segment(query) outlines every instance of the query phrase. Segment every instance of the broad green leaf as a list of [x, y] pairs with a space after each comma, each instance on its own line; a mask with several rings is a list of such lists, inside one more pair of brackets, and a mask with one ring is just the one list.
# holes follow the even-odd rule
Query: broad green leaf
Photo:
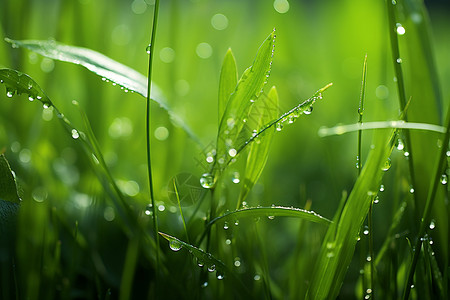
[[226, 107], [231, 94], [233, 93], [236, 87], [238, 76], [235, 58], [230, 48], [228, 50], [223, 61], [220, 76], [219, 86], [218, 105], [218, 110], [219, 122], [220, 122]]
[[[135, 70], [116, 61], [100, 53], [90, 49], [72, 46], [67, 45], [53, 41], [29, 40], [14, 40], [6, 38], [4, 39], [13, 45], [13, 47], [23, 47], [48, 58], [80, 65], [86, 68], [92, 72], [102, 77], [103, 81], [110, 81], [120, 86], [126, 91], [131, 91], [136, 92], [146, 98], [147, 96], [147, 77], [141, 74]], [[171, 121], [176, 125], [181, 127], [194, 141], [198, 142], [199, 140], [190, 128], [169, 106], [164, 99], [161, 90], [152, 82], [152, 95], [151, 99], [157, 103], [168, 112]]]
[[15, 94], [19, 95], [22, 94], [27, 94], [30, 101], [32, 101], [36, 99], [42, 102], [47, 107], [52, 105], [50, 100], [36, 82], [30, 77], [26, 74], [12, 69], [4, 68], [0, 70], [0, 83], [5, 84], [7, 97], [11, 97]]
[[210, 226], [214, 224], [219, 221], [224, 221], [231, 220], [233, 221], [245, 218], [270, 217], [268, 218], [277, 217], [291, 217], [298, 218], [306, 220], [317, 223], [329, 225], [331, 221], [327, 219], [312, 211], [305, 210], [297, 208], [290, 207], [276, 206], [270, 207], [259, 207], [245, 208], [225, 213], [225, 214], [214, 219], [207, 225]]
[[335, 299], [338, 295], [347, 270], [353, 256], [360, 229], [368, 212], [371, 203], [378, 192], [381, 180], [384, 173], [382, 169], [391, 153], [393, 148], [395, 135], [393, 131], [389, 130], [389, 136], [384, 129], [383, 133], [377, 132], [374, 143], [374, 147], [369, 154], [367, 160], [337, 221], [330, 226], [322, 245], [308, 292], [307, 299]]
[[6, 201], [14, 203], [20, 203], [20, 199], [18, 195], [16, 183], [8, 162], [3, 153], [0, 156], [0, 199]]
[[220, 122], [218, 131], [216, 157], [214, 168], [214, 173], [217, 171], [221, 172], [226, 166], [229, 161], [236, 155], [235, 150], [246, 140], [240, 140], [242, 131], [245, 125], [245, 120], [253, 103], [256, 101], [267, 81], [270, 71], [273, 53], [275, 33], [273, 31], [266, 39], [260, 47], [254, 61], [252, 66], [245, 70], [238, 83], [235, 91], [229, 99], [224, 113]]
[[[239, 208], [241, 204], [245, 199], [252, 188], [259, 178], [266, 163], [268, 158], [268, 154], [274, 132], [275, 132], [274, 128], [271, 130], [267, 130], [264, 136], [259, 137], [257, 142], [252, 143], [248, 154], [243, 183], [238, 201], [237, 208]], [[272, 87], [266, 98], [258, 100], [252, 107], [247, 122], [248, 124], [252, 121], [256, 123], [254, 128], [258, 128], [258, 131], [267, 123], [278, 117], [278, 95], [275, 87]]]

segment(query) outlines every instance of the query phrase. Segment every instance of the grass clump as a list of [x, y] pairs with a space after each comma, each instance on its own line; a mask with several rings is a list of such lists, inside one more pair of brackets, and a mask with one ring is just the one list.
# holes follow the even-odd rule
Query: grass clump
[[[439, 40], [446, 37], [433, 27], [438, 11], [431, 9], [431, 20], [424, 5], [415, 1], [387, 1], [383, 3], [363, 3], [356, 7], [353, 2], [310, 4], [302, 2], [275, 1], [273, 5], [261, 4], [257, 11], [245, 1], [199, 3], [133, 1], [130, 5], [113, 1], [103, 8], [101, 0], [61, 4], [60, 11], [49, 14], [49, 26], [21, 27], [13, 18], [2, 18], [0, 29], [6, 40], [0, 47], [0, 79], [7, 93], [0, 98], [0, 299], [172, 299], [334, 299], [399, 299], [448, 298], [448, 147], [450, 115], [446, 88], [448, 58], [442, 58], [442, 43], [432, 44], [431, 28], [435, 30]], [[18, 0], [10, 4], [0, 3], [1, 11], [11, 17], [26, 4]], [[36, 1], [36, 9], [27, 11], [32, 21], [42, 15], [47, 3]], [[146, 24], [152, 16], [152, 29], [133, 30]], [[97, 11], [114, 12], [114, 17], [95, 15]], [[241, 69], [240, 59], [252, 63], [247, 69]], [[97, 42], [99, 36], [105, 36], [105, 44]], [[52, 26], [59, 32], [45, 32]], [[275, 49], [275, 24], [278, 38]], [[109, 57], [120, 58], [124, 65]], [[436, 24], [449, 24], [439, 19]]]

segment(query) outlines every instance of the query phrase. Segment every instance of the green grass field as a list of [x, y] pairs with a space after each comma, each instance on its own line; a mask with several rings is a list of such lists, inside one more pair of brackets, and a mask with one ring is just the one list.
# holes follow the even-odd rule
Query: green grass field
[[448, 199], [450, 106], [449, 5], [442, 1], [399, 0], [385, 1], [292, 1], [142, 0], [116, 1], [94, 0], [4, 0], [0, 1], [0, 217], [0, 299], [434, 299], [448, 299], [449, 271], [449, 211]]

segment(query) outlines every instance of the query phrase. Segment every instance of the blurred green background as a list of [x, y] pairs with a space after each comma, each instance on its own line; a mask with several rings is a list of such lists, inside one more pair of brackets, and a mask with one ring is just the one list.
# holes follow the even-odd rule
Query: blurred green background
[[[280, 112], [285, 112], [309, 97], [318, 89], [333, 81], [333, 86], [324, 93], [324, 99], [316, 104], [312, 114], [304, 117], [275, 136], [266, 168], [248, 200], [250, 205], [281, 205], [303, 207], [311, 199], [313, 210], [328, 218], [333, 217], [343, 190], [350, 191], [357, 177], [356, 160], [356, 133], [322, 138], [317, 135], [319, 127], [356, 123], [364, 55], [368, 55], [368, 68], [365, 121], [397, 120], [399, 112], [390, 51], [385, 1], [288, 1], [271, 1], [170, 0], [161, 2], [157, 36], [153, 80], [160, 88], [171, 106], [195, 132], [203, 145], [198, 145], [171, 123], [165, 111], [154, 105], [152, 114], [154, 178], [157, 202], [166, 206], [161, 215], [160, 231], [176, 233], [182, 231], [174, 207], [167, 199], [167, 185], [172, 177], [182, 172], [191, 173], [199, 177], [205, 170], [199, 162], [204, 160], [204, 150], [214, 145], [217, 131], [217, 95], [221, 63], [228, 48], [232, 49], [237, 61], [239, 76], [250, 65], [261, 42], [276, 28], [275, 54], [269, 84], [277, 87], [280, 98]], [[145, 142], [145, 101], [138, 95], [124, 92], [80, 67], [47, 59], [23, 49], [13, 49], [8, 43], [0, 41], [0, 66], [17, 69], [33, 77], [61, 111], [79, 128], [84, 129], [79, 114], [70, 101], [77, 100], [86, 112], [113, 175], [124, 192], [144, 207], [149, 202], [148, 197]], [[39, 103], [29, 103], [25, 96], [6, 97], [5, 93], [0, 93], [0, 150], [4, 149], [19, 182], [24, 201], [34, 200], [37, 205], [48, 202], [66, 212], [75, 220], [82, 218], [101, 189], [87, 161], [54, 117], [43, 112]], [[0, 0], [0, 36], [15, 39], [55, 40], [64, 43], [93, 49], [146, 74], [148, 62], [146, 48], [149, 42], [153, 7], [153, 1], [97, 0]], [[450, 97], [450, 51], [449, 19], [450, 7], [446, 1], [424, 1], [429, 9], [429, 19], [420, 20], [431, 24], [431, 41], [443, 96], [442, 107], [447, 107]], [[405, 172], [406, 164], [399, 153], [393, 153], [393, 164], [384, 181], [386, 189], [375, 211], [375, 241], [382, 241], [389, 224], [384, 219], [392, 219], [391, 200], [394, 182], [406, 193], [410, 184], [407, 179], [396, 175]], [[272, 249], [274, 260], [290, 247], [293, 238], [287, 223], [275, 227], [272, 238], [281, 243], [279, 249]], [[363, 134], [363, 157], [370, 147], [371, 131]], [[400, 51], [407, 52], [402, 46], [409, 32], [405, 24], [406, 33], [400, 37]], [[115, 218], [105, 211], [103, 215], [108, 222]]]

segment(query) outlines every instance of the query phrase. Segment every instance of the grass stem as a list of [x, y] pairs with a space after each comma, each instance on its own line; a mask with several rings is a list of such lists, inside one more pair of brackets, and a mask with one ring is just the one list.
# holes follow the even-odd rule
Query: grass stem
[[159, 9], [159, 0], [156, 0], [153, 18], [153, 22], [151, 36], [149, 59], [148, 72], [148, 84], [147, 95], [146, 118], [146, 130], [147, 152], [147, 165], [148, 173], [149, 189], [150, 197], [152, 205], [153, 221], [153, 227], [154, 235], [156, 242], [156, 275], [157, 281], [159, 276], [160, 262], [160, 253], [159, 255], [160, 248], [158, 222], [156, 205], [154, 197], [153, 188], [153, 183], [151, 161], [151, 137], [150, 110], [151, 85], [152, 69], [154, 54], [154, 48], [158, 17]]

